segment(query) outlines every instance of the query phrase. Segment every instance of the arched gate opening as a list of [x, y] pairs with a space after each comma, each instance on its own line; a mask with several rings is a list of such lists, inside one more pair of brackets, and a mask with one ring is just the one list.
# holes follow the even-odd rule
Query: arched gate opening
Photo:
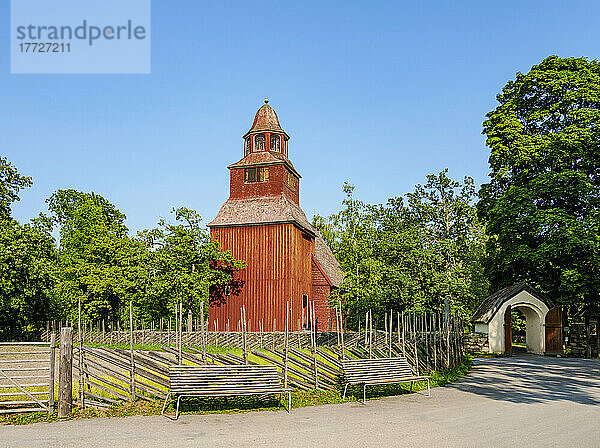
[[513, 354], [513, 325], [511, 315], [516, 311], [525, 318], [525, 349], [528, 353], [539, 354], [557, 354], [562, 352], [563, 346], [562, 315], [561, 308], [556, 306], [552, 300], [536, 291], [529, 285], [525, 283], [521, 283], [503, 289], [484, 300], [476, 312], [472, 320], [475, 325], [475, 332], [488, 334], [489, 352], [508, 355]]

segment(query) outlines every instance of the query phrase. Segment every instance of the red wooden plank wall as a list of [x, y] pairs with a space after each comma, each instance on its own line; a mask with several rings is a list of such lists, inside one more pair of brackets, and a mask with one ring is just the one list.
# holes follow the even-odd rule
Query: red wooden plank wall
[[259, 330], [262, 319], [264, 331], [273, 331], [273, 322], [276, 318], [275, 330], [280, 331], [284, 330], [286, 301], [290, 300], [290, 330], [298, 330], [298, 322], [302, 317], [302, 294], [311, 295], [311, 256], [314, 252], [314, 239], [304, 238], [300, 229], [291, 224], [255, 225], [211, 228], [211, 236], [219, 240], [223, 249], [231, 251], [233, 256], [246, 262], [248, 267], [240, 273], [240, 278], [246, 281], [240, 296], [230, 296], [227, 303], [219, 307], [211, 307], [209, 311], [210, 328], [213, 329], [218, 318], [218, 329], [222, 331], [226, 329], [227, 322], [229, 318], [229, 330], [237, 331], [241, 305], [245, 304], [249, 330], [254, 331]]
[[329, 296], [332, 289], [321, 271], [317, 266], [315, 260], [312, 260], [311, 266], [312, 268], [312, 283], [310, 299], [315, 305], [315, 312], [317, 320], [317, 329], [320, 331], [325, 331], [336, 330], [336, 326], [335, 309], [329, 308]]

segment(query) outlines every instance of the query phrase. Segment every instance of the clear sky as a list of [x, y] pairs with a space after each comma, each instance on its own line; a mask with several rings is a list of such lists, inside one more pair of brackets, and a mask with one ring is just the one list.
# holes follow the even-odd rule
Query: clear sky
[[57, 189], [70, 188], [102, 194], [128, 216], [127, 224], [132, 231], [152, 227], [174, 207], [184, 206], [198, 210], [208, 223], [228, 196], [228, 165], [242, 158], [242, 138], [267, 95], [290, 139], [290, 158], [301, 174], [301, 204], [310, 220], [315, 211], [324, 216], [339, 210], [344, 180], [356, 185], [358, 198], [375, 204], [408, 192], [427, 175], [449, 167], [451, 177], [472, 176], [478, 184], [487, 181], [487, 156], [481, 125], [486, 113], [495, 107], [495, 95], [517, 71], [525, 72], [549, 55], [599, 57], [600, 2], [596, 1], [336, 1], [246, 1], [152, 0], [152, 73], [148, 75], [11, 75], [9, 55], [9, 1], [4, 0], [0, 8], [0, 116], [0, 152], [34, 180], [34, 186], [22, 193], [22, 200], [13, 207], [14, 217], [23, 222], [46, 210], [44, 199]]

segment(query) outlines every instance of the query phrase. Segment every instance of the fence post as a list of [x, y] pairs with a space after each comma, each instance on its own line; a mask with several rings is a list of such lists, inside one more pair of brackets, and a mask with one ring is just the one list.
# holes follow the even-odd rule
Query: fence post
[[416, 312], [413, 311], [412, 320], [412, 325], [414, 340], [414, 352], [415, 358], [416, 372], [417, 376], [420, 375], [419, 359], [418, 352], [418, 344], [417, 323]]
[[402, 346], [403, 356], [406, 357], [405, 338], [405, 334], [406, 320], [404, 315], [404, 311], [402, 311], [402, 317], [401, 315], [402, 325]]
[[133, 325], [133, 316], [132, 301], [130, 301], [130, 384], [131, 394], [130, 401], [133, 402], [135, 401], [135, 365], [134, 360]]
[[438, 366], [437, 357], [437, 332], [436, 319], [437, 313], [433, 313], [431, 317], [431, 323], [433, 342], [433, 346], [434, 366], [434, 370], [437, 370]]
[[78, 300], [78, 333], [77, 331], [79, 355], [78, 357], [79, 371], [79, 405], [81, 409], [85, 409], [84, 390], [84, 375], [83, 348], [83, 344], [81, 324], [81, 297]]
[[372, 311], [373, 310], [369, 310], [369, 359], [372, 359], [372, 351], [373, 333], [372, 312]]
[[388, 357], [391, 358], [392, 356], [392, 341], [393, 321], [393, 310], [390, 310], [389, 321], [389, 346]]
[[204, 316], [204, 304], [203, 300], [200, 304], [201, 308], [200, 315], [201, 313], [201, 329], [202, 351], [202, 355], [203, 363], [207, 365], [206, 348], [205, 323]]
[[341, 305], [341, 301], [338, 300], [338, 302], [340, 313], [340, 336], [341, 348], [342, 360], [345, 359], [345, 354], [344, 333], [344, 327], [343, 314]]
[[243, 354], [244, 364], [248, 365], [248, 357], [246, 341], [246, 327], [247, 323], [246, 318], [245, 305], [242, 305], [241, 312], [241, 324], [242, 336]]
[[[284, 389], [287, 389], [288, 381], [288, 359], [289, 355], [288, 353], [289, 347], [288, 349], [289, 340], [288, 342], [289, 334], [288, 336], [289, 328], [289, 300], [286, 303], [286, 314], [285, 333], [284, 360], [285, 364], [284, 369]], [[261, 344], [262, 347], [262, 341]]]
[[56, 336], [54, 332], [49, 335], [50, 339], [50, 353], [49, 390], [49, 401], [48, 405], [50, 412], [54, 412], [55, 400], [54, 392], [55, 380], [55, 360], [56, 340]]
[[183, 323], [183, 311], [182, 301], [180, 301], [179, 306], [179, 315], [178, 322], [179, 326], [178, 349], [178, 364], [181, 365], [183, 364], [182, 359], [182, 351], [183, 335], [183, 331], [182, 327]]
[[450, 336], [450, 332], [449, 313], [445, 313], [445, 325], [446, 347], [446, 367], [449, 368], [451, 367], [451, 360], [450, 355], [451, 357]]
[[309, 309], [311, 326], [310, 327], [312, 338], [313, 363], [314, 373], [314, 379], [315, 389], [318, 389], [319, 385], [318, 378], [317, 351], [317, 340], [316, 317], [315, 304], [313, 300], [311, 307], [309, 301]]
[[70, 415], [72, 407], [72, 377], [73, 339], [73, 329], [70, 327], [61, 328], [60, 343], [59, 387], [58, 417], [66, 417]]

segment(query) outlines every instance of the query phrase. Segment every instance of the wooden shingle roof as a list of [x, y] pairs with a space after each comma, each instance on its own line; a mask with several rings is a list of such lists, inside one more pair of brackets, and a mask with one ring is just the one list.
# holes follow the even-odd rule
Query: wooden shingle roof
[[285, 164], [298, 178], [302, 177], [297, 171], [290, 160], [283, 154], [269, 151], [262, 151], [260, 152], [254, 152], [249, 154], [239, 161], [228, 166], [229, 169], [241, 168], [251, 166], [266, 166], [280, 164]]
[[315, 239], [315, 257], [321, 267], [331, 282], [332, 286], [339, 287], [343, 280], [344, 274], [339, 263], [332, 252], [324, 238], [317, 232], [317, 235]]
[[253, 225], [287, 223], [292, 223], [315, 238], [315, 258], [331, 282], [333, 286], [339, 287], [343, 279], [343, 272], [337, 260], [326, 242], [316, 229], [310, 224], [301, 208], [282, 194], [281, 196], [240, 199], [230, 199], [225, 202], [219, 211], [215, 219], [208, 224], [209, 227], [225, 227], [247, 225]]
[[544, 303], [550, 309], [555, 306], [554, 302], [546, 296], [536, 291], [532, 286], [525, 282], [521, 282], [510, 286], [506, 287], [496, 292], [485, 299], [481, 303], [471, 319], [471, 322], [476, 323], [489, 323], [493, 317], [505, 302], [523, 291], [527, 292]]
[[312, 236], [316, 236], [316, 231], [308, 221], [303, 211], [285, 195], [270, 197], [260, 197], [241, 199], [228, 199], [223, 205], [219, 211], [215, 219], [208, 224], [209, 227], [221, 227], [241, 225], [285, 223], [292, 223]]
[[252, 133], [267, 131], [268, 132], [272, 132], [283, 133], [288, 140], [289, 136], [284, 132], [279, 123], [278, 116], [272, 107], [267, 104], [269, 100], [265, 100], [265, 104], [257, 111], [252, 125], [249, 131], [244, 136], [244, 138]]

